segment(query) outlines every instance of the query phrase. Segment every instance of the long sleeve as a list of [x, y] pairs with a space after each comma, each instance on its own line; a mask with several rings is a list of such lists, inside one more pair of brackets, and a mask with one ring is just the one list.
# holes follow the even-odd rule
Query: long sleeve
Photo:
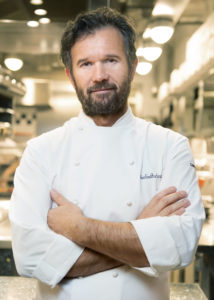
[[12, 244], [15, 261], [18, 273], [23, 276], [34, 277], [49, 285], [54, 286], [63, 278], [81, 254], [83, 249], [68, 239], [51, 231], [47, 224], [47, 213], [52, 204], [49, 193], [51, 188], [51, 174], [44, 162], [45, 158], [30, 142], [23, 155], [20, 165], [16, 171], [14, 183], [14, 189], [11, 200], [11, 206], [9, 214], [12, 230]]
[[159, 273], [175, 269], [184, 267], [190, 263], [195, 253], [203, 222], [205, 216], [201, 200], [200, 191], [198, 186], [198, 182], [191, 152], [187, 138], [179, 137], [169, 148], [161, 182], [159, 187], [159, 191], [170, 186], [175, 186], [179, 190], [185, 190], [188, 194], [188, 198], [191, 202], [190, 206], [182, 216], [156, 217], [132, 221], [132, 223], [138, 235], [150, 263], [151, 268], [145, 268], [145, 272], [149, 275], [154, 276], [158, 276]]

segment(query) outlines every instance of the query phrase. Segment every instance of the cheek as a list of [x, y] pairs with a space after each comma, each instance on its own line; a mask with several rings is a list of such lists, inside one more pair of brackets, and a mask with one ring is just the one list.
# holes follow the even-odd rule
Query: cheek
[[74, 73], [75, 84], [77, 87], [78, 88], [84, 91], [89, 87], [90, 81], [88, 74], [84, 72], [79, 72], [75, 74]]
[[127, 82], [129, 77], [128, 74], [128, 72], [123, 72], [125, 73], [119, 72], [118, 71], [118, 75], [117, 73], [114, 77], [112, 75], [111, 80], [112, 81], [118, 86], [121, 87], [122, 84], [124, 84], [124, 82]]

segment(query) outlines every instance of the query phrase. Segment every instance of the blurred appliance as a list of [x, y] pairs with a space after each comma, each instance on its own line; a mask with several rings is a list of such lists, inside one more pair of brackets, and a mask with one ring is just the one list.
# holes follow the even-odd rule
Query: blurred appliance
[[13, 179], [15, 171], [18, 165], [25, 146], [25, 144], [18, 144], [11, 139], [7, 137], [4, 137], [0, 139], [0, 201], [2, 197], [5, 198], [5, 197], [10, 198], [10, 195], [13, 189]]
[[13, 76], [12, 73], [0, 66], [0, 137], [5, 136], [11, 136], [12, 134], [13, 115], [14, 113], [13, 106], [14, 108], [14, 102], [18, 99], [23, 97], [25, 93], [25, 88], [24, 84], [20, 81], [16, 80]]
[[206, 219], [214, 218], [214, 162], [214, 137], [206, 139], [200, 138], [194, 138], [190, 141], [195, 161], [196, 171], [198, 176], [199, 184], [201, 190], [202, 198], [206, 213]]

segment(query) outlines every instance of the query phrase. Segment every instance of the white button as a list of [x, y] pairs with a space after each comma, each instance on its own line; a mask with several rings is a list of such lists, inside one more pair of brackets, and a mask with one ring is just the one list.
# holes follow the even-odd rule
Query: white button
[[76, 166], [79, 166], [80, 164], [81, 163], [77, 161], [73, 164]]
[[130, 161], [129, 165], [131, 166], [135, 164], [135, 162], [134, 161]]
[[115, 278], [117, 278], [119, 274], [116, 272], [114, 272], [112, 276]]
[[131, 207], [132, 206], [132, 202], [127, 202], [127, 206]]

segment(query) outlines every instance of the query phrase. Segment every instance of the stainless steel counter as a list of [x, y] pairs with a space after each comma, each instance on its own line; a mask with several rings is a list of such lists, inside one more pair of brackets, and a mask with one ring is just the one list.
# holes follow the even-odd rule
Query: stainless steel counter
[[[12, 299], [15, 300], [41, 300], [37, 293], [38, 289], [38, 284], [37, 280], [28, 278], [16, 277], [0, 277], [0, 300]], [[203, 293], [198, 284], [188, 284], [179, 283], [175, 284], [171, 284], [170, 289], [170, 300], [207, 300]]]

